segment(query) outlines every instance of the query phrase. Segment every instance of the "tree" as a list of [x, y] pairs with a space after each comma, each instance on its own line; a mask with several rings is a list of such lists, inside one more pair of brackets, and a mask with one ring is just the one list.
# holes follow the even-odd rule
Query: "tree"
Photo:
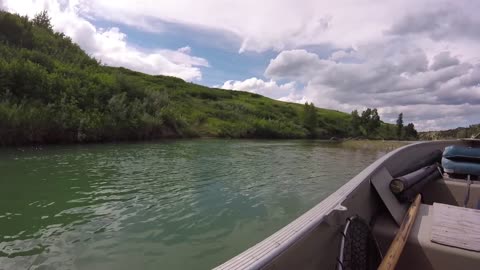
[[399, 139], [402, 137], [403, 123], [403, 113], [400, 113], [398, 117], [396, 122], [397, 126], [397, 135]]
[[[0, 11], [0, 42], [7, 42], [7, 44], [16, 46], [21, 47], [25, 47], [31, 50], [33, 35], [31, 30], [31, 24], [26, 16], [22, 17], [17, 16], [6, 12]], [[1, 56], [4, 57], [4, 55]]]
[[352, 117], [351, 122], [352, 135], [355, 136], [357, 136], [360, 132], [361, 119], [359, 115], [357, 110], [353, 110], [355, 111], [352, 111], [351, 116]]
[[34, 25], [50, 30], [52, 30], [51, 19], [49, 16], [47, 11], [45, 10], [41, 12], [36, 14], [33, 19], [32, 21]]
[[391, 126], [392, 125], [389, 124], [385, 125], [385, 137], [383, 138], [387, 138], [390, 139], [392, 137], [391, 134]]
[[360, 117], [356, 110], [352, 112], [352, 129], [355, 136], [360, 133], [365, 136], [369, 136], [373, 134], [377, 131], [381, 124], [380, 118], [377, 109], [368, 108], [362, 112]]
[[317, 127], [318, 122], [317, 120], [317, 116], [316, 109], [313, 103], [308, 104], [308, 102], [306, 102], [304, 106], [304, 126], [309, 132], [311, 137], [315, 137], [315, 130]]
[[372, 134], [373, 133], [379, 128], [381, 123], [380, 118], [378, 114], [378, 112], [376, 108], [374, 108], [370, 113], [370, 117], [368, 120], [367, 127], [366, 127], [368, 134]]
[[405, 136], [406, 138], [417, 139], [418, 137], [418, 133], [415, 128], [413, 123], [409, 123], [405, 128]]

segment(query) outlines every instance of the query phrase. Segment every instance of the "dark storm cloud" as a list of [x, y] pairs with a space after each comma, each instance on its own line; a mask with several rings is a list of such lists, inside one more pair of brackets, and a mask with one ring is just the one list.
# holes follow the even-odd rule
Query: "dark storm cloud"
[[476, 64], [474, 68], [471, 73], [466, 76], [462, 78], [460, 82], [461, 86], [465, 87], [480, 86], [480, 64]]
[[433, 70], [438, 70], [447, 67], [455, 65], [457, 65], [461, 62], [457, 58], [450, 56], [450, 52], [442, 52], [438, 54], [433, 58], [433, 62], [430, 68]]
[[390, 29], [385, 32], [388, 34], [402, 36], [412, 34], [425, 34], [434, 40], [438, 40], [456, 38], [480, 39], [479, 31], [480, 27], [480, 19], [478, 16], [478, 12], [480, 5], [478, 2], [471, 1], [468, 8], [464, 5], [448, 5], [441, 7], [430, 9], [422, 9], [418, 12], [412, 14], [408, 14], [398, 21], [394, 23]]

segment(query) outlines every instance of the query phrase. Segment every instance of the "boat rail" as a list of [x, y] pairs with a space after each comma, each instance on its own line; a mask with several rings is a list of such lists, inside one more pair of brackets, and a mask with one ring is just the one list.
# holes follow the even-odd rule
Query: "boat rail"
[[374, 162], [329, 196], [302, 215], [267, 238], [222, 264], [213, 269], [216, 270], [247, 270], [260, 269], [265, 267], [295, 243], [307, 235], [314, 229], [321, 224], [330, 213], [335, 210], [342, 211], [347, 209], [342, 204], [353, 191], [363, 182], [369, 179], [376, 171], [384, 166], [388, 168], [392, 173], [392, 175], [405, 169], [405, 165], [399, 163], [400, 158], [404, 159], [418, 150], [423, 153], [435, 149], [439, 149], [452, 144], [462, 144], [460, 140], [454, 141], [443, 141], [421, 142], [410, 144], [396, 149], [383, 156]]

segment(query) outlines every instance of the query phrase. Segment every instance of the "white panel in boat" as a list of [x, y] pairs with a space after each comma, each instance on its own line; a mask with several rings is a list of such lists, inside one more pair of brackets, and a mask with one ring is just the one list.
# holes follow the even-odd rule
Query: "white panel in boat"
[[449, 205], [438, 203], [434, 203], [433, 208], [433, 219], [431, 237], [431, 241], [441, 244], [464, 249], [476, 251], [480, 251], [480, 210]]

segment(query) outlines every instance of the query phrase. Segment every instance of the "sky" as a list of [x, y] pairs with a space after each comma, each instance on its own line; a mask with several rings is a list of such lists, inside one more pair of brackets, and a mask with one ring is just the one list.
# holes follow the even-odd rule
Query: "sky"
[[405, 123], [413, 122], [418, 130], [438, 130], [480, 123], [480, 8], [480, 1], [470, 0], [445, 1], [441, 0], [343, 0], [331, 1], [309, 0], [201, 0], [0, 0], [0, 8], [31, 17], [40, 11], [47, 10], [52, 18], [54, 29], [68, 35], [88, 53], [106, 65], [121, 66], [146, 73], [176, 76], [188, 81], [212, 87], [253, 92], [278, 100], [301, 103], [312, 102], [317, 106], [348, 112], [376, 107], [383, 121], [394, 123], [399, 113], [403, 113]]

